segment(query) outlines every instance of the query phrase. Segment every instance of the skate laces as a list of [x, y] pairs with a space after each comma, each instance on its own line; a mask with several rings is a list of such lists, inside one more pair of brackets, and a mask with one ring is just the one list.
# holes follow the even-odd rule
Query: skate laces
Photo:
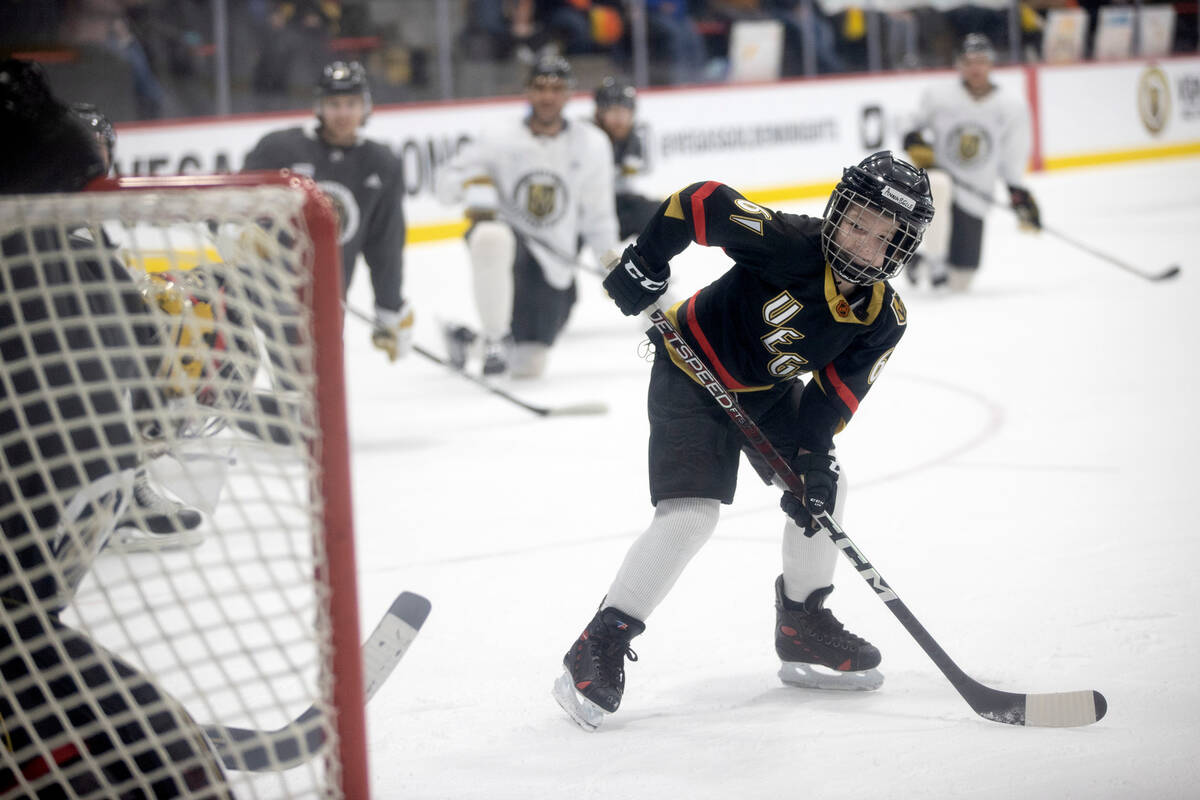
[[598, 649], [595, 658], [600, 668], [598, 672], [603, 681], [611, 685], [623, 687], [624, 681], [624, 661], [627, 657], [632, 662], [639, 660], [637, 655], [628, 642], [621, 642], [620, 640], [606, 643]]
[[830, 609], [822, 608], [818, 612], [810, 614], [811, 619], [810, 626], [814, 633], [821, 639], [831, 645], [848, 649], [854, 649], [867, 644], [866, 640], [850, 632], [846, 631], [843, 623], [839, 621]]

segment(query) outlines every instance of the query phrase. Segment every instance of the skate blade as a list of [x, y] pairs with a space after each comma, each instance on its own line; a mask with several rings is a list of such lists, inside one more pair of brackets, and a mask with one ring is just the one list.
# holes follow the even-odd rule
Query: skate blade
[[800, 662], [782, 662], [778, 675], [781, 681], [788, 686], [826, 690], [857, 691], [872, 691], [877, 689], [883, 684], [884, 676], [876, 669], [848, 672], [834, 670], [818, 665]]
[[553, 696], [560, 706], [577, 725], [585, 731], [592, 732], [598, 729], [607, 713], [594, 703], [581, 695], [576, 691], [570, 674], [565, 670], [555, 682], [552, 691]]
[[118, 528], [105, 546], [105, 552], [118, 553], [167, 552], [196, 548], [205, 540], [206, 534], [200, 531], [185, 531], [169, 534], [160, 534], [148, 533], [132, 527]]

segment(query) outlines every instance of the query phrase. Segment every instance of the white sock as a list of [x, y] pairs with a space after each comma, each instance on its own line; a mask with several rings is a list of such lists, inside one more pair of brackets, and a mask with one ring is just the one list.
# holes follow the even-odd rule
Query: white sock
[[[818, 532], [811, 537], [806, 537], [801, 528], [788, 518], [784, 526], [782, 549], [782, 570], [784, 578], [784, 593], [787, 598], [796, 602], [804, 602], [813, 591], [831, 585], [839, 556], [839, 549], [825, 532]], [[848, 486], [844, 467], [839, 472], [836, 500], [833, 515], [840, 526], [843, 517]]]
[[714, 532], [719, 516], [720, 500], [701, 498], [662, 499], [657, 505], [653, 521], [631, 546], [607, 594], [603, 607], [614, 607], [644, 622], [669, 592], [688, 563]]

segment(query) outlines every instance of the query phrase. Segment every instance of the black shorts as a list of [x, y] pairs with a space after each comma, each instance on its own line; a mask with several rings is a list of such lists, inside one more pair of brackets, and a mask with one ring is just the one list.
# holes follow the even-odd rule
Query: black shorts
[[984, 220], [963, 210], [957, 205], [952, 205], [952, 224], [947, 263], [950, 268], [964, 270], [973, 270], [978, 268], [980, 263], [984, 225]]
[[[741, 448], [747, 441], [743, 433], [707, 391], [671, 361], [660, 339], [656, 346], [648, 393], [648, 412], [650, 424], [649, 453], [649, 481], [652, 504], [664, 499], [692, 497], [715, 499], [730, 504], [735, 494]], [[746, 414], [752, 418], [784, 458], [794, 455], [798, 446], [795, 436], [798, 406], [803, 384], [799, 381], [787, 381], [764, 391], [738, 393], [738, 398]]]
[[573, 279], [568, 289], [557, 289], [547, 282], [541, 267], [526, 245], [522, 237], [518, 235], [514, 260], [514, 292], [511, 331], [515, 342], [536, 342], [552, 346], [565, 326], [577, 298], [576, 285]]

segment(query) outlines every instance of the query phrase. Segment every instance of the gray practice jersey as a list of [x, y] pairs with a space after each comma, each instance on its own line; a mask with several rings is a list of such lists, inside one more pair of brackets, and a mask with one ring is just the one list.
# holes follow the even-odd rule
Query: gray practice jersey
[[[936, 165], [948, 171], [956, 182], [968, 185], [988, 198], [992, 197], [997, 177], [1011, 185], [1021, 185], [1031, 151], [1031, 120], [1024, 98], [996, 88], [981, 98], [972, 97], [960, 80], [925, 90], [913, 128], [924, 131], [933, 147]], [[954, 191], [954, 203], [972, 215], [982, 218], [988, 212], [989, 202], [967, 191]]]
[[360, 138], [351, 148], [331, 146], [319, 138], [314, 128], [298, 127], [271, 133], [262, 138], [245, 159], [244, 170], [272, 170], [285, 168], [312, 178], [333, 203], [339, 219], [339, 242], [341, 246], [345, 287], [349, 285], [360, 251], [369, 267], [377, 308], [398, 312], [401, 305], [402, 257], [406, 234], [402, 203], [404, 192], [400, 161], [384, 144]]
[[438, 198], [449, 205], [464, 201], [468, 187], [491, 183], [497, 215], [522, 237], [540, 265], [549, 284], [560, 289], [568, 288], [574, 277], [574, 262], [580, 236], [599, 257], [618, 243], [618, 229], [614, 202], [612, 149], [607, 136], [591, 124], [568, 121], [556, 136], [535, 136], [523, 120], [516, 120], [465, 145], [438, 177]]

